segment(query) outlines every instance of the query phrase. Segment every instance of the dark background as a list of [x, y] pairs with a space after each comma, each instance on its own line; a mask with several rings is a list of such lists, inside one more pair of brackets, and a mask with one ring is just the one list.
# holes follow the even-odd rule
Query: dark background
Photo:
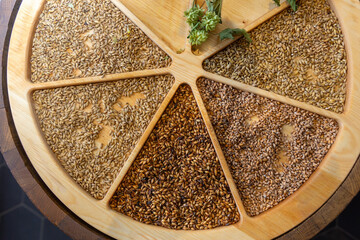
[[[46, 219], [31, 202], [22, 190], [10, 172], [0, 153], [0, 240], [71, 240], [68, 236]], [[336, 220], [331, 223], [312, 240], [360, 240], [360, 194], [358, 194]]]

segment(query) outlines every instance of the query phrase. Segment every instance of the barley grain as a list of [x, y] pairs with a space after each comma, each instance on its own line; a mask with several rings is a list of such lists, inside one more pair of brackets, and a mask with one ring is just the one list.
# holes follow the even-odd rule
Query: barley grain
[[207, 229], [232, 224], [238, 221], [240, 217], [210, 139], [193, 95], [189, 86], [183, 84], [178, 90], [151, 134], [112, 198], [109, 205], [114, 209], [141, 222], [173, 229]]
[[[64, 168], [77, 183], [96, 199], [102, 199], [125, 162], [169, 90], [173, 82], [173, 76], [166, 75], [145, 78], [121, 80], [116, 82], [85, 85], [35, 91], [33, 97], [36, 114], [45, 138], [51, 149]], [[125, 96], [130, 96], [137, 101], [130, 100]]]
[[136, 71], [134, 70], [154, 69], [168, 66], [172, 63], [168, 55], [157, 46], [109, 0], [82, 0], [78, 1], [68, 0], [47, 0], [36, 28], [33, 43], [31, 59], [31, 82], [40, 82], [54, 81], [81, 77], [98, 76], [109, 74]]
[[208, 71], [254, 86], [329, 110], [340, 113], [343, 111], [346, 97], [346, 76], [347, 68], [346, 53], [340, 25], [335, 15], [326, 0], [300, 0], [298, 12], [294, 13], [289, 9], [282, 12], [249, 33], [254, 41], [250, 45], [244, 39], [240, 39], [212, 57], [204, 61], [203, 67]]
[[254, 94], [238, 90], [230, 86], [202, 78], [197, 81], [207, 110], [233, 177], [241, 195], [242, 200], [247, 211], [252, 216], [257, 215], [276, 205], [296, 191], [311, 175], [316, 169], [333, 144], [338, 132], [338, 125], [336, 121], [301, 109], [258, 96]]

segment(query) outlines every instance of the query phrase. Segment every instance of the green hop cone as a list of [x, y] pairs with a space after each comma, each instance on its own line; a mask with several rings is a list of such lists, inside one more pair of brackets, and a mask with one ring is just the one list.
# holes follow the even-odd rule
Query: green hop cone
[[211, 31], [215, 30], [216, 26], [220, 23], [220, 17], [214, 12], [207, 11], [204, 17], [202, 18], [201, 23], [202, 28], [203, 28], [207, 31]]
[[199, 45], [206, 41], [208, 37], [208, 32], [205, 30], [200, 30], [196, 29], [192, 31], [191, 31], [189, 36], [189, 40], [192, 46], [193, 45]]
[[186, 22], [191, 26], [193, 26], [195, 25], [199, 22], [201, 18], [204, 14], [204, 9], [200, 8], [200, 7], [196, 5], [191, 8], [187, 10], [186, 10], [184, 14], [187, 19], [186, 18]]

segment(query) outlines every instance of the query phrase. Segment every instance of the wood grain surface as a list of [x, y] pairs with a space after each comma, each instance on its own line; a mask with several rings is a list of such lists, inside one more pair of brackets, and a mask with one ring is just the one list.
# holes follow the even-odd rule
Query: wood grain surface
[[[0, 102], [0, 138], [0, 147], [6, 161], [13, 174], [21, 186], [33, 201], [48, 218], [62, 229], [69, 235], [75, 239], [96, 239], [105, 238], [105, 236], [95, 230], [79, 219], [65, 207], [58, 200], [42, 181], [26, 156], [18, 139], [9, 113], [5, 110], [3, 102]], [[360, 164], [358, 159], [355, 164], [356, 156], [352, 163], [353, 168], [348, 169], [349, 176], [344, 175], [343, 181], [340, 186], [333, 195], [329, 194], [329, 200], [323, 202], [322, 206], [309, 217], [295, 228], [279, 238], [286, 239], [306, 239], [313, 236], [335, 218], [344, 208], [356, 194], [360, 188], [360, 180], [359, 178]], [[2, 16], [10, 16], [10, 10], [3, 10], [2, 5], [5, 4], [5, 7], [14, 6], [14, 1], [8, 1], [2, 0], [0, 4], [0, 12], [7, 11], [7, 14], [1, 14], [0, 41], [4, 42], [6, 22], [6, 18], [2, 18]], [[340, 118], [338, 115], [309, 106], [303, 106], [295, 101], [292, 104], [317, 112], [323, 115], [335, 118]], [[188, 64], [185, 57], [177, 58], [178, 66], [167, 69], [162, 73], [171, 73], [179, 77], [178, 69], [180, 65]], [[166, 100], [163, 108], [157, 113], [157, 117], [160, 117], [162, 112], [166, 106], [166, 102], [169, 102], [178, 85], [185, 81], [183, 76], [178, 80]], [[290, 102], [281, 96], [272, 95], [256, 89], [250, 89], [250, 91], [284, 102]], [[100, 79], [83, 79], [81, 83], [70, 80], [68, 84], [63, 81], [54, 84], [57, 86], [63, 86], [71, 84], [79, 84], [100, 81]], [[198, 74], [205, 75], [209, 73], [199, 72], [194, 68], [194, 73], [185, 77], [190, 79], [197, 78]], [[29, 91], [36, 89], [48, 88], [49, 86], [45, 84], [29, 87]], [[6, 61], [3, 61], [3, 77], [2, 82], [4, 83], [6, 79]], [[200, 61], [191, 57], [189, 48], [183, 56], [187, 56], [194, 62]], [[208, 77], [222, 82], [226, 79], [218, 78], [210, 74]], [[123, 78], [128, 78], [132, 74], [124, 74], [116, 77], [116, 79]], [[346, 4], [340, 8], [345, 9], [351, 1], [338, 1]], [[197, 84], [193, 80], [189, 80], [191, 86], [194, 90]], [[110, 76], [101, 81], [109, 81], [114, 80], [115, 76]], [[141, 149], [141, 143], [132, 154], [134, 158], [137, 151]], [[199, 94], [195, 93], [198, 102], [201, 108], [201, 101]], [[210, 126], [210, 122], [208, 119], [207, 124], [210, 133], [214, 134]], [[120, 181], [122, 176], [126, 173], [126, 166], [123, 172], [116, 181]], [[240, 84], [234, 83], [235, 87], [242, 89], [244, 86]], [[357, 120], [356, 115], [344, 121]], [[150, 125], [145, 136], [151, 132], [152, 125]], [[10, 118], [9, 125], [6, 120], [7, 116]], [[9, 105], [5, 102], [5, 105], [9, 111]], [[349, 156], [357, 155], [359, 153], [355, 152]], [[153, 72], [142, 74], [154, 74]], [[353, 148], [356, 152], [358, 147]], [[221, 163], [224, 165], [224, 158]], [[7, 53], [6, 47], [4, 53]], [[131, 161], [127, 164], [130, 165]]]

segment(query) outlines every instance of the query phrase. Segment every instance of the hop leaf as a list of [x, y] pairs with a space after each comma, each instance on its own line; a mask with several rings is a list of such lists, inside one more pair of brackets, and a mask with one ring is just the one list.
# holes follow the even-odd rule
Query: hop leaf
[[224, 29], [219, 35], [220, 35], [220, 40], [229, 39], [234, 39], [234, 35], [243, 35], [248, 42], [252, 42], [252, 41], [249, 34], [247, 33], [245, 29], [241, 29], [237, 28], [233, 29], [227, 28], [228, 29]]
[[221, 19], [221, 15], [222, 5], [223, 0], [205, 0], [207, 7], [209, 12], [213, 12], [217, 15], [219, 16], [220, 20], [219, 22], [222, 23]]
[[[296, 0], [287, 0], [287, 1], [291, 7], [294, 12], [296, 12], [298, 7], [296, 3]], [[273, 0], [277, 6], [280, 6], [280, 0]]]
[[219, 16], [214, 12], [207, 11], [204, 17], [202, 18], [201, 23], [202, 28], [206, 30], [207, 31], [211, 31], [215, 30], [215, 29], [217, 25], [220, 21], [221, 20]]
[[186, 17], [186, 22], [189, 24], [190, 28], [189, 36], [188, 37], [191, 45], [199, 45], [206, 41], [210, 32], [216, 29], [217, 24], [221, 23], [221, 16], [222, 0], [205, 0], [207, 7], [207, 11], [203, 10], [201, 6], [197, 5], [197, 0], [193, 0], [192, 7], [184, 12], [184, 16]]
[[206, 41], [208, 37], [208, 32], [205, 30], [200, 30], [196, 29], [192, 31], [191, 31], [189, 36], [189, 40], [192, 46], [193, 45], [199, 45]]
[[287, 1], [291, 7], [294, 12], [296, 12], [298, 7], [296, 3], [296, 0], [287, 0]]
[[204, 14], [204, 9], [203, 9], [196, 5], [193, 6], [193, 7], [189, 9], [184, 12], [184, 16], [187, 18], [186, 21], [190, 26], [193, 26], [197, 24], [203, 16]]
[[280, 6], [280, 0], [273, 0], [277, 6]]

